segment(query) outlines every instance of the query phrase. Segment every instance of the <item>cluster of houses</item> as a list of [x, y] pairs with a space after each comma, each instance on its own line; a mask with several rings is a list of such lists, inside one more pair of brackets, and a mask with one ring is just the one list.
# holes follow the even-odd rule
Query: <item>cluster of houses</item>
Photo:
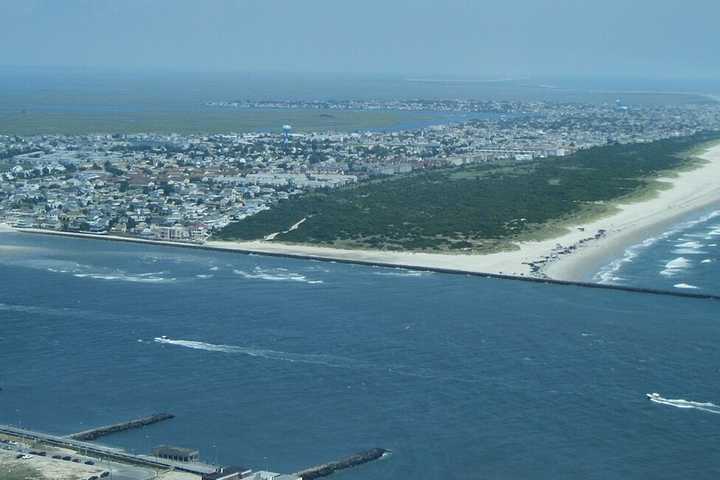
[[[538, 102], [516, 102], [509, 106], [490, 105], [496, 114], [486, 118], [410, 130], [375, 132], [322, 132], [292, 133], [288, 125], [283, 133], [187, 134], [41, 135], [26, 137], [0, 135], [0, 221], [23, 227], [126, 235], [172, 241], [203, 242], [216, 230], [264, 210], [285, 199], [312, 190], [338, 188], [376, 176], [408, 174], [420, 170], [496, 160], [522, 161], [569, 154], [579, 149], [615, 142], [644, 142], [720, 128], [720, 108], [715, 104], [648, 106], [557, 104]], [[467, 110], [475, 104], [442, 102], [435, 108]], [[417, 100], [410, 107], [426, 105]]]

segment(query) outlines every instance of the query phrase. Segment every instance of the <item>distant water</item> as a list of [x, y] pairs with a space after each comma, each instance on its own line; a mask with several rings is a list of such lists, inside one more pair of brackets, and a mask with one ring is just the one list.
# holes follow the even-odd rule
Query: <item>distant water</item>
[[[175, 420], [106, 438], [104, 442], [142, 453], [163, 442], [199, 448], [203, 459], [288, 472], [376, 446], [392, 449], [391, 457], [334, 477], [341, 479], [615, 478], [714, 479], [720, 475], [719, 416], [720, 302], [588, 289], [174, 248], [1, 233], [0, 250], [0, 421], [63, 434], [164, 410], [177, 415]], [[704, 283], [682, 271], [673, 282]], [[709, 235], [711, 220], [688, 230]], [[675, 257], [707, 258], [699, 254], [677, 253]], [[647, 401], [648, 392], [659, 392], [660, 399]], [[712, 240], [698, 237], [704, 249]]]
[[595, 280], [602, 282], [621, 285], [650, 286], [658, 288], [720, 294], [720, 209], [710, 209], [704, 212], [690, 216], [665, 231], [627, 249], [622, 257], [614, 260], [596, 274]]

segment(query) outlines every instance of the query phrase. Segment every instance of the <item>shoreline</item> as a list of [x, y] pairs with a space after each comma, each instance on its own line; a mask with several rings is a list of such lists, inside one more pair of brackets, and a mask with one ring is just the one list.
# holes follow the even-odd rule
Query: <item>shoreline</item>
[[[720, 176], [720, 144], [715, 144], [696, 156], [708, 162], [694, 169], [678, 172], [676, 177], [657, 179], [672, 184], [670, 189], [658, 191], [653, 198], [636, 202], [616, 204], [620, 211], [607, 217], [593, 221], [585, 225], [586, 230], [604, 229], [608, 232], [603, 238], [589, 242], [577, 248], [570, 254], [561, 256], [555, 261], [548, 264], [543, 271], [549, 278], [579, 281], [591, 281], [602, 268], [623, 257], [628, 248], [636, 246], [653, 237], [666, 231], [691, 216], [699, 216], [711, 209], [720, 209], [720, 184], [717, 180]], [[569, 234], [553, 239], [558, 243], [572, 244], [576, 236]]]
[[48, 234], [81, 238], [107, 240], [274, 256], [401, 268], [420, 269], [440, 272], [542, 281], [546, 280], [584, 284], [591, 282], [594, 274], [614, 260], [622, 257], [626, 249], [660, 232], [695, 212], [700, 212], [714, 204], [720, 205], [720, 184], [716, 181], [720, 176], [720, 142], [708, 148], [698, 156], [707, 162], [694, 169], [678, 172], [675, 177], [657, 179], [670, 183], [672, 188], [659, 191], [651, 199], [617, 204], [618, 212], [583, 224], [577, 224], [560, 236], [546, 240], [519, 242], [517, 250], [486, 254], [458, 254], [346, 249], [305, 245], [277, 243], [272, 241], [208, 241], [202, 244], [153, 240], [130, 237], [36, 229], [17, 229], [0, 223], [0, 231]]

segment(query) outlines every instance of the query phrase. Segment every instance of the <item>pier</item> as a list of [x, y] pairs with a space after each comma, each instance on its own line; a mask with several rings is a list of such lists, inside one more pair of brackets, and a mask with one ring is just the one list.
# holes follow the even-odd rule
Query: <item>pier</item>
[[104, 436], [114, 433], [136, 428], [140, 428], [149, 425], [174, 418], [174, 415], [165, 413], [158, 413], [146, 417], [87, 430], [69, 435], [68, 438], [76, 440], [87, 441], [92, 441]]
[[337, 471], [358, 466], [369, 462], [377, 460], [385, 456], [389, 451], [382, 448], [373, 448], [373, 449], [358, 453], [349, 457], [332, 462], [323, 464], [300, 471], [292, 474], [305, 480], [309, 480], [329, 476]]

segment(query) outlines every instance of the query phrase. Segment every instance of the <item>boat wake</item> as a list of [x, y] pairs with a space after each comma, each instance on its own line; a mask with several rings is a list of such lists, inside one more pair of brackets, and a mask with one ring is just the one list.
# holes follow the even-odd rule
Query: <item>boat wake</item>
[[212, 352], [245, 355], [258, 358], [301, 364], [307, 364], [346, 369], [383, 371], [388, 374], [425, 380], [474, 384], [479, 383], [476, 379], [442, 375], [430, 370], [412, 368], [399, 365], [377, 365], [359, 360], [329, 355], [315, 354], [302, 354], [279, 351], [249, 347], [207, 343], [198, 341], [173, 339], [162, 336], [153, 338], [156, 343]]
[[346, 358], [327, 355], [311, 354], [302, 354], [285, 352], [266, 349], [238, 346], [215, 344], [189, 340], [181, 340], [171, 339], [164, 336], [153, 338], [156, 343], [171, 345], [193, 349], [231, 354], [238, 354], [267, 359], [297, 363], [320, 365], [337, 368], [353, 368], [365, 366], [353, 360]]
[[652, 402], [677, 408], [686, 409], [694, 409], [716, 414], [720, 414], [720, 405], [708, 402], [698, 402], [682, 399], [673, 399], [665, 398], [655, 393], [647, 395]]

